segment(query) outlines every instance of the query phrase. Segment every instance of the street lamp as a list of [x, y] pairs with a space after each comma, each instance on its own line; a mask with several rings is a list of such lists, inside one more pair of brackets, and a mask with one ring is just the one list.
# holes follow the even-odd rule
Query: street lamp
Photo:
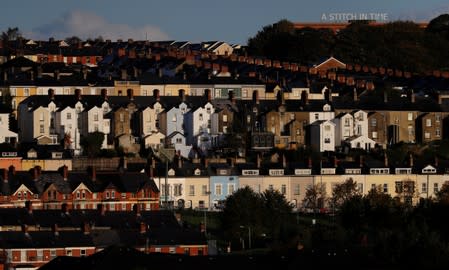
[[[251, 228], [252, 227], [248, 226], [245, 228], [248, 228], [248, 249], [251, 249]], [[240, 228], [244, 229], [245, 227], [245, 226], [241, 225]], [[243, 241], [243, 249], [244, 247], [244, 239]]]

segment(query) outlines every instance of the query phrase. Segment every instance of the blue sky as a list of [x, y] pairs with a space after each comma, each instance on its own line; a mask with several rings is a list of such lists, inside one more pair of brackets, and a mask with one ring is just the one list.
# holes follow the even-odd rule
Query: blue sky
[[37, 39], [47, 39], [51, 37], [62, 39], [74, 35], [84, 38], [102, 36], [113, 40], [130, 38], [156, 40], [188, 40], [192, 41], [219, 40], [235, 43], [246, 44], [247, 39], [255, 34], [264, 26], [282, 19], [287, 19], [294, 22], [317, 22], [334, 19], [345, 14], [353, 16], [376, 14], [389, 20], [400, 20], [427, 21], [443, 13], [449, 13], [449, 4], [447, 0], [378, 0], [374, 1], [356, 0], [231, 0], [224, 1], [204, 0], [162, 0], [158, 1], [148, 0], [81, 0], [4, 0], [2, 4], [2, 11], [0, 17], [0, 32], [10, 27], [18, 27], [26, 37]]

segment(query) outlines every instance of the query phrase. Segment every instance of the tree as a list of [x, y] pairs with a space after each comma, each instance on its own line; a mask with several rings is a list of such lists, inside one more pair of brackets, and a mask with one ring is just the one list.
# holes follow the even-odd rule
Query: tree
[[335, 186], [332, 192], [332, 197], [331, 201], [334, 207], [338, 208], [344, 203], [353, 197], [357, 195], [359, 195], [359, 193], [357, 189], [357, 184], [352, 178], [348, 178], [343, 183], [335, 185]]
[[277, 190], [267, 190], [262, 193], [261, 198], [264, 204], [263, 206], [264, 226], [267, 231], [266, 232], [276, 243], [280, 242], [284, 242], [288, 239], [289, 231], [289, 225], [294, 223], [292, 219], [293, 216], [291, 215], [293, 208], [287, 201], [284, 195]]
[[449, 205], [449, 182], [445, 182], [441, 188], [436, 194], [436, 201], [441, 204], [445, 205]]
[[20, 31], [19, 31], [18, 27], [12, 27], [14, 28], [8, 27], [7, 31], [2, 32], [2, 40], [7, 41], [14, 41], [21, 37], [22, 36]]
[[83, 149], [85, 155], [89, 157], [96, 157], [100, 153], [102, 144], [103, 144], [104, 138], [104, 133], [100, 132], [93, 132], [85, 136], [81, 136], [80, 143]]
[[246, 187], [239, 189], [231, 195], [227, 197], [221, 217], [222, 224], [226, 238], [236, 241], [240, 237], [243, 232], [240, 226], [249, 226], [255, 234], [263, 232], [263, 208], [262, 210], [263, 202], [261, 196], [253, 191], [251, 188], [246, 186]]
[[321, 185], [314, 185], [307, 189], [306, 192], [305, 196], [303, 200], [303, 207], [307, 209], [311, 210], [315, 212], [318, 209], [323, 208], [325, 204], [326, 200], [326, 195], [325, 186], [320, 184]]
[[449, 40], [449, 14], [443, 14], [431, 20], [428, 25], [426, 29], [426, 31], [430, 32], [431, 33], [437, 34]]

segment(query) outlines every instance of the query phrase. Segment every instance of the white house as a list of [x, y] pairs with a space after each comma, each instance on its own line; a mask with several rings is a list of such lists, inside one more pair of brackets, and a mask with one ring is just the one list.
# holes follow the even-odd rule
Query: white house
[[185, 132], [187, 136], [187, 144], [192, 145], [198, 146], [196, 143], [196, 139], [198, 135], [206, 133], [206, 134], [210, 134], [211, 130], [211, 116], [214, 112], [213, 105], [208, 101], [204, 106], [191, 111], [185, 115], [184, 123], [186, 128]]
[[151, 134], [159, 131], [158, 124], [158, 117], [160, 112], [164, 111], [164, 110], [162, 106], [159, 102], [157, 102], [153, 105], [152, 109], [151, 107], [147, 107], [143, 109], [140, 113], [141, 125], [141, 133], [144, 137]]
[[56, 113], [55, 123], [56, 125], [56, 129], [61, 139], [62, 139], [66, 136], [70, 137], [71, 144], [67, 145], [69, 149], [73, 149], [76, 156], [81, 153], [80, 140], [80, 128], [78, 125], [79, 122], [78, 115], [75, 108], [74, 108], [68, 106], [60, 109]]
[[152, 148], [150, 147], [157, 149], [162, 145], [164, 145], [165, 135], [160, 132], [155, 132], [153, 133], [148, 135], [143, 138], [145, 148]]
[[318, 120], [311, 124], [311, 137], [310, 135], [311, 141], [311, 146], [320, 151], [320, 152], [329, 151], [335, 151], [335, 123], [329, 120]]
[[361, 136], [368, 136], [368, 113], [362, 110], [357, 110], [352, 113], [354, 117], [354, 135]]
[[9, 130], [9, 113], [0, 113], [0, 143], [2, 143], [7, 142], [7, 143], [15, 141], [16, 143], [18, 139], [18, 134]]
[[102, 148], [108, 148], [107, 141], [107, 137], [110, 133], [111, 128], [110, 127], [110, 119], [104, 118], [104, 109], [100, 107], [94, 106], [89, 109], [84, 110], [86, 111], [81, 112], [82, 116], [81, 120], [82, 126], [82, 130], [81, 134], [86, 136], [90, 133], [96, 132], [100, 132], [104, 133], [104, 139], [102, 144]]
[[335, 145], [337, 146], [341, 146], [343, 141], [353, 136], [354, 136], [354, 119], [352, 115], [348, 113], [342, 113], [338, 115], [331, 121], [335, 123]]
[[182, 102], [178, 107], [174, 107], [168, 110], [169, 111], [164, 111], [160, 113], [159, 122], [160, 122], [161, 132], [168, 136], [175, 132], [179, 132], [184, 134], [184, 115], [190, 111], [186, 103]]
[[178, 132], [174, 132], [168, 136], [167, 137], [166, 143], [174, 146], [176, 152], [180, 151], [181, 156], [187, 158], [188, 158], [191, 151], [192, 147], [191, 145], [186, 145], [186, 138], [183, 133]]
[[355, 148], [367, 150], [367, 151], [375, 147], [376, 142], [368, 137], [363, 135], [356, 135], [354, 136], [346, 139], [346, 141], [350, 146], [351, 148]]
[[309, 123], [312, 123], [319, 120], [330, 120], [334, 119], [335, 115], [335, 114], [330, 104], [324, 104], [321, 111], [310, 111], [309, 114]]

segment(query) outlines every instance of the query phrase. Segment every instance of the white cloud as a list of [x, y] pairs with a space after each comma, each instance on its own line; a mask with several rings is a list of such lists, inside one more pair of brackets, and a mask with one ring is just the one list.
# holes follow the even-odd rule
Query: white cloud
[[64, 39], [73, 36], [77, 36], [83, 39], [94, 38], [101, 36], [105, 39], [115, 40], [120, 39], [126, 40], [130, 38], [136, 40], [166, 40], [169, 38], [167, 34], [163, 32], [160, 28], [150, 25], [146, 25], [139, 27], [134, 27], [124, 24], [116, 24], [106, 21], [106, 19], [88, 11], [77, 10], [68, 12], [51, 22], [33, 29], [31, 33], [25, 33], [25, 36], [35, 39], [47, 39], [52, 36], [56, 39]]

